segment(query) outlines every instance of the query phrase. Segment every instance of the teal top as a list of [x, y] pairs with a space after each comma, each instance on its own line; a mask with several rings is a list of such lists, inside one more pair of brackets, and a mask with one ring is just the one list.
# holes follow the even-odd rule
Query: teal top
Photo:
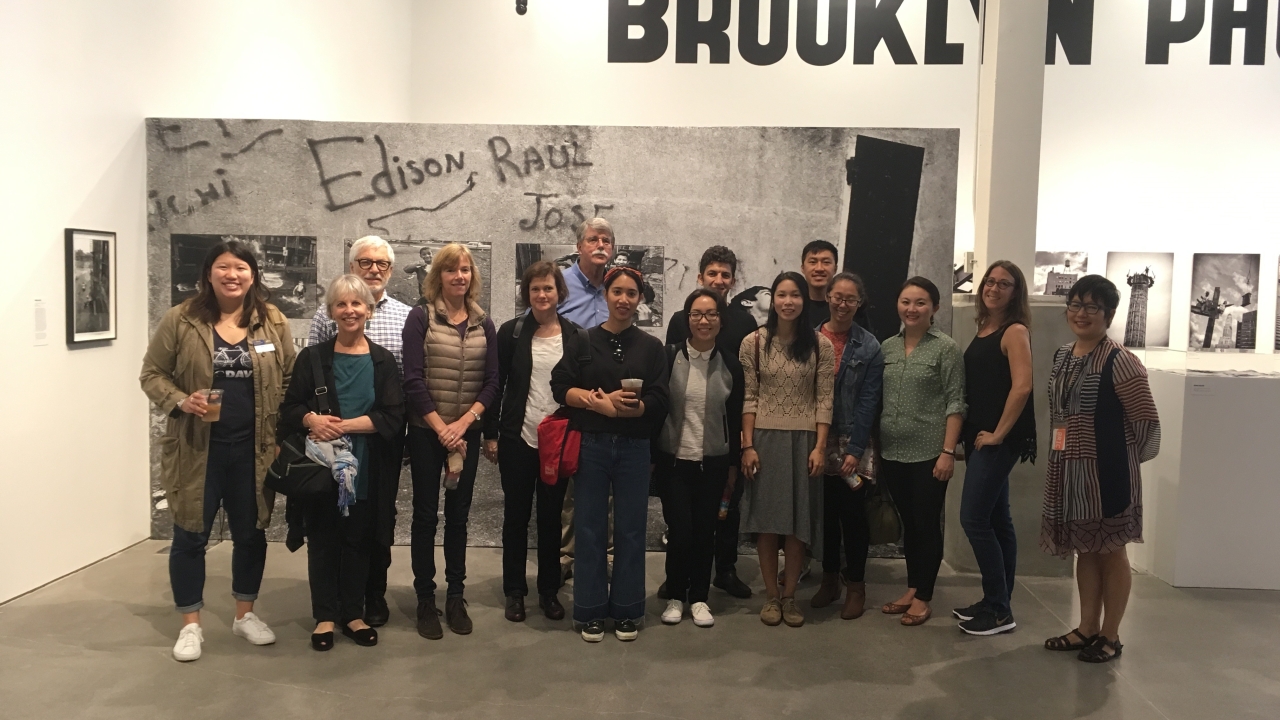
[[919, 462], [936, 459], [944, 448], [947, 416], [955, 414], [964, 415], [966, 411], [965, 390], [965, 369], [963, 356], [953, 339], [932, 327], [908, 356], [905, 350], [905, 337], [902, 332], [884, 342], [882, 348], [884, 358], [883, 409], [881, 417], [881, 454], [884, 459], [899, 462]]
[[[371, 409], [375, 402], [374, 375], [374, 365], [370, 354], [359, 355], [335, 353], [333, 367], [338, 405], [345, 419], [361, 417]], [[358, 462], [355, 483], [357, 500], [367, 500], [368, 455], [368, 436], [364, 434], [352, 434], [352, 453]]]

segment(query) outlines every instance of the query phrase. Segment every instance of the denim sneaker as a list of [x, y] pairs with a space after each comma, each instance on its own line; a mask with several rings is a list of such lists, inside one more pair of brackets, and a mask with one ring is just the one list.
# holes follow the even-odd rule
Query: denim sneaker
[[983, 599], [972, 605], [964, 608], [959, 608], [953, 609], [952, 613], [955, 618], [962, 621], [967, 621], [972, 620], [987, 607]]
[[996, 613], [984, 607], [972, 620], [963, 621], [959, 623], [960, 629], [969, 635], [988, 636], [1009, 632], [1016, 628], [1016, 623], [1011, 613], [999, 618]]

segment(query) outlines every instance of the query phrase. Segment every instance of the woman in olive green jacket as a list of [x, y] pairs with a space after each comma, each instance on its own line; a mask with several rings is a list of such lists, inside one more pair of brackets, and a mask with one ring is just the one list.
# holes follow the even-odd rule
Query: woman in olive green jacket
[[232, 557], [232, 592], [238, 606], [232, 632], [259, 646], [275, 642], [273, 631], [252, 612], [262, 578], [267, 548], [264, 531], [269, 524], [274, 495], [263, 488], [263, 479], [275, 453], [275, 428], [280, 403], [291, 374], [295, 353], [286, 318], [268, 300], [254, 254], [248, 245], [231, 239], [213, 247], [204, 260], [198, 295], [167, 311], [150, 342], [140, 377], [142, 388], [159, 409], [169, 414], [165, 435], [159, 439], [162, 483], [174, 521], [169, 567], [175, 604], [185, 621], [172, 655], [181, 662], [199, 659], [203, 639], [199, 619], [205, 577], [204, 556], [212, 524], [220, 506], [225, 510], [234, 545]]

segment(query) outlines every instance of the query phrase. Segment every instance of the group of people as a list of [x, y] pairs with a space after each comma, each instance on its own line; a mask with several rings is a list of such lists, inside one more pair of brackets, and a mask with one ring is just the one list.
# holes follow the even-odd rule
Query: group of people
[[[865, 612], [869, 497], [889, 495], [901, 521], [908, 587], [880, 609], [909, 627], [927, 623], [943, 552], [942, 513], [958, 455], [966, 461], [960, 519], [982, 572], [983, 598], [952, 613], [967, 634], [990, 635], [1010, 631], [1017, 543], [1008, 503], [1013, 466], [1037, 458], [1028, 290], [1022, 270], [1006, 260], [990, 265], [978, 286], [977, 335], [964, 352], [934, 325], [941, 291], [925, 277], [908, 278], [896, 298], [900, 328], [868, 328], [866, 286], [856, 274], [840, 272], [838, 248], [819, 239], [803, 247], [799, 270], [776, 276], [763, 326], [745, 309], [726, 303], [739, 271], [736, 255], [723, 245], [705, 250], [694, 289], [670, 319], [665, 343], [634, 326], [646, 280], [636, 268], [611, 263], [616, 238], [609, 222], [597, 217], [578, 226], [578, 262], [566, 270], [544, 260], [525, 268], [519, 287], [527, 312], [497, 327], [476, 301], [483, 283], [467, 248], [456, 243], [437, 251], [412, 309], [385, 293], [395, 260], [391, 245], [372, 235], [350, 247], [349, 272], [330, 283], [304, 349], [295, 356], [287, 322], [269, 301], [251, 249], [233, 240], [214, 246], [204, 263], [198, 294], [164, 315], [143, 361], [142, 388], [170, 420], [160, 443], [162, 478], [175, 526], [169, 566], [175, 604], [185, 618], [173, 656], [186, 662], [200, 657], [205, 549], [218, 507], [224, 508], [232, 538], [233, 633], [259, 645], [276, 637], [253, 611], [263, 573], [273, 497], [263, 480], [280, 440], [294, 435], [344, 448], [356, 469], [354, 482], [334, 482], [333, 493], [288, 499], [289, 549], [306, 542], [316, 650], [332, 648], [335, 632], [370, 646], [390, 616], [385, 597], [401, 461], [407, 450], [413, 483], [412, 556], [418, 633], [429, 639], [472, 632], [465, 592], [468, 517], [480, 454], [498, 465], [505, 499], [502, 584], [508, 621], [525, 621], [527, 533], [536, 504], [538, 608], [551, 620], [564, 619], [562, 549], [572, 547], [572, 621], [585, 641], [602, 641], [608, 623], [619, 640], [635, 640], [644, 621], [648, 497], [656, 491], [668, 530], [661, 622], [711, 627], [710, 586], [744, 599], [754, 593], [736, 574], [738, 538], [754, 538], [765, 595], [759, 618], [767, 625], [802, 626], [806, 616], [795, 590], [812, 557], [822, 568], [821, 585], [807, 604], [818, 609], [842, 600], [839, 616], [851, 621]], [[1159, 422], [1141, 362], [1105, 337], [1120, 297], [1110, 281], [1092, 274], [1079, 280], [1067, 298], [1066, 320], [1077, 339], [1056, 352], [1049, 384], [1051, 432], [1040, 546], [1058, 556], [1078, 555], [1081, 625], [1044, 645], [1102, 663], [1120, 654], [1119, 627], [1130, 587], [1126, 543], [1142, 540], [1140, 464], [1159, 451]], [[582, 435], [576, 474], [553, 483], [540, 478], [539, 427], [552, 414]], [[435, 543], [443, 484], [445, 609], [437, 609]]]

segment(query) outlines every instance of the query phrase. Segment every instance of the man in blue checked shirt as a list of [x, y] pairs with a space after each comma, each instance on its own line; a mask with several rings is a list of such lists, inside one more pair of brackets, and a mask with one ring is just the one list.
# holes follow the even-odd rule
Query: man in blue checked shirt
[[[395, 358], [400, 375], [403, 380], [402, 332], [411, 308], [386, 293], [386, 285], [391, 275], [394, 263], [394, 250], [382, 237], [366, 236], [355, 241], [349, 252], [349, 272], [360, 277], [369, 287], [375, 302], [373, 314], [364, 332], [368, 339], [391, 352]], [[385, 598], [388, 570], [391, 563], [390, 545], [378, 541], [373, 543], [370, 553], [370, 566], [366, 588], [365, 622], [372, 627], [381, 627], [389, 620], [389, 610]], [[329, 317], [323, 301], [312, 319], [307, 345], [314, 345], [332, 340], [337, 334], [336, 323]]]
[[608, 319], [609, 314], [603, 291], [603, 278], [613, 256], [615, 245], [614, 233], [609, 222], [602, 218], [593, 218], [582, 223], [577, 230], [577, 243], [578, 261], [563, 273], [568, 289], [568, 297], [559, 307], [560, 314], [584, 329], [594, 328]]

